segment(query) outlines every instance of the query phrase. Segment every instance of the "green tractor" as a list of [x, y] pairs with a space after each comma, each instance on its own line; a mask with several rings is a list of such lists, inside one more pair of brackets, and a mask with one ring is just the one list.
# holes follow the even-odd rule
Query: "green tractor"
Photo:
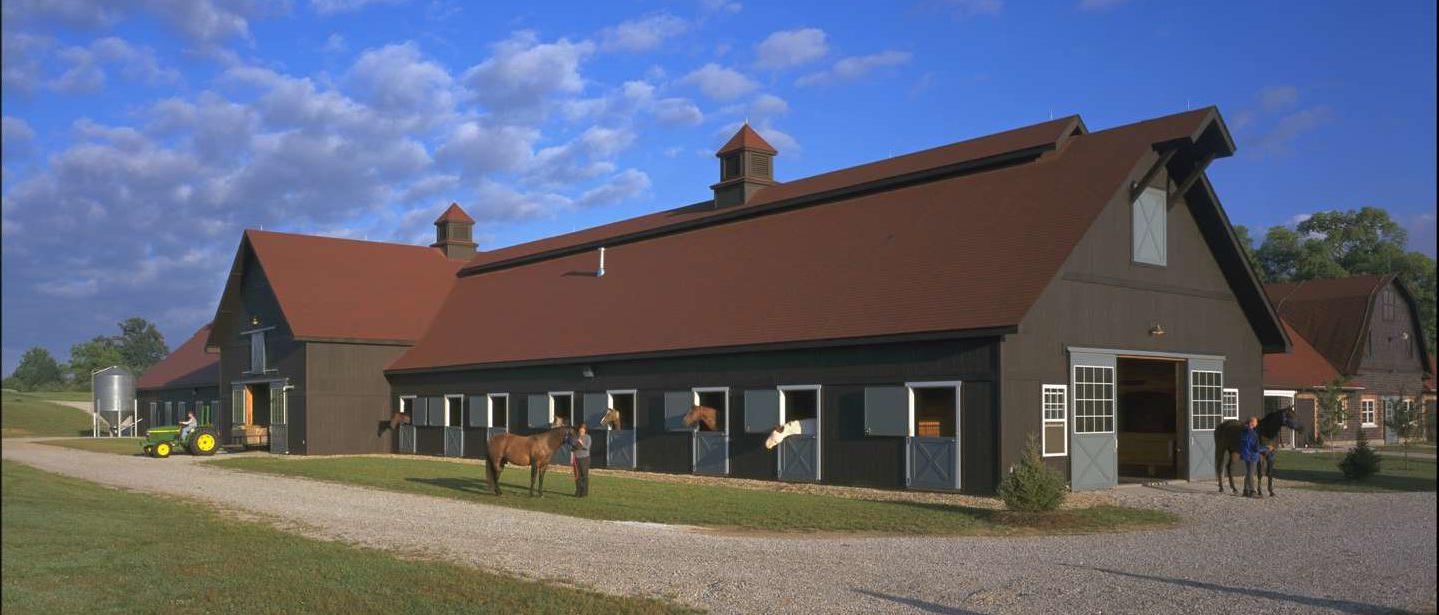
[[212, 456], [220, 445], [217, 433], [209, 424], [194, 428], [183, 441], [180, 436], [181, 426], [163, 426], [149, 428], [143, 447], [143, 451], [148, 457], [165, 458], [178, 448], [182, 448], [194, 456]]

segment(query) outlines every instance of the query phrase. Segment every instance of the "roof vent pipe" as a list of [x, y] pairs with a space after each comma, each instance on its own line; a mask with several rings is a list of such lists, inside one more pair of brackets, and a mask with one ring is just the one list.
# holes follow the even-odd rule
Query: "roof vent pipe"
[[599, 266], [596, 272], [596, 277], [603, 277], [605, 274], [605, 248], [600, 246], [599, 251]]

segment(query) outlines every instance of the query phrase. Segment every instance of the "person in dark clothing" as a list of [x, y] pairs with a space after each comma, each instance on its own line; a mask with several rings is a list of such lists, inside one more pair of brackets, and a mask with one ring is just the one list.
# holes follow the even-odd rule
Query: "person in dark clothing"
[[572, 459], [575, 475], [576, 497], [588, 497], [588, 483], [589, 475], [591, 438], [587, 432], [587, 426], [581, 422], [576, 433], [570, 440]]
[[1257, 417], [1249, 417], [1244, 430], [1241, 434], [1239, 455], [1245, 464], [1246, 471], [1243, 495], [1247, 497], [1260, 497], [1256, 482], [1256, 474], [1257, 466], [1263, 456], [1268, 453], [1267, 447], [1260, 447], [1257, 428], [1259, 422]]

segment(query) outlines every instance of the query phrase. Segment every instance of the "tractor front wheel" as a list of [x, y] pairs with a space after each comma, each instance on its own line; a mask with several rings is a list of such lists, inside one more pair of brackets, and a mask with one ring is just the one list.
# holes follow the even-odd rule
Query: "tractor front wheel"
[[153, 453], [156, 458], [166, 458], [171, 455], [172, 449], [171, 444], [167, 442], [162, 442], [153, 446]]
[[201, 456], [207, 456], [214, 455], [218, 446], [218, 438], [213, 430], [206, 428], [199, 428], [187, 448], [192, 455]]
[[144, 455], [154, 457], [153, 451], [153, 447], [149, 445], [145, 445], [142, 450]]

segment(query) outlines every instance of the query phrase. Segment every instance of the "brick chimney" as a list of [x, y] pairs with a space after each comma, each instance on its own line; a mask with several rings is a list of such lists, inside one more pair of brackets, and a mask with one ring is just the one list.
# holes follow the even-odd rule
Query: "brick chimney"
[[762, 188], [775, 184], [773, 177], [773, 157], [779, 153], [746, 123], [738, 131], [716, 154], [720, 161], [720, 181], [712, 186], [715, 209], [743, 204]]
[[472, 234], [474, 221], [457, 203], [452, 203], [434, 223], [436, 227], [436, 242], [430, 246], [438, 249], [449, 259], [470, 260], [476, 253], [477, 244], [473, 241]]

